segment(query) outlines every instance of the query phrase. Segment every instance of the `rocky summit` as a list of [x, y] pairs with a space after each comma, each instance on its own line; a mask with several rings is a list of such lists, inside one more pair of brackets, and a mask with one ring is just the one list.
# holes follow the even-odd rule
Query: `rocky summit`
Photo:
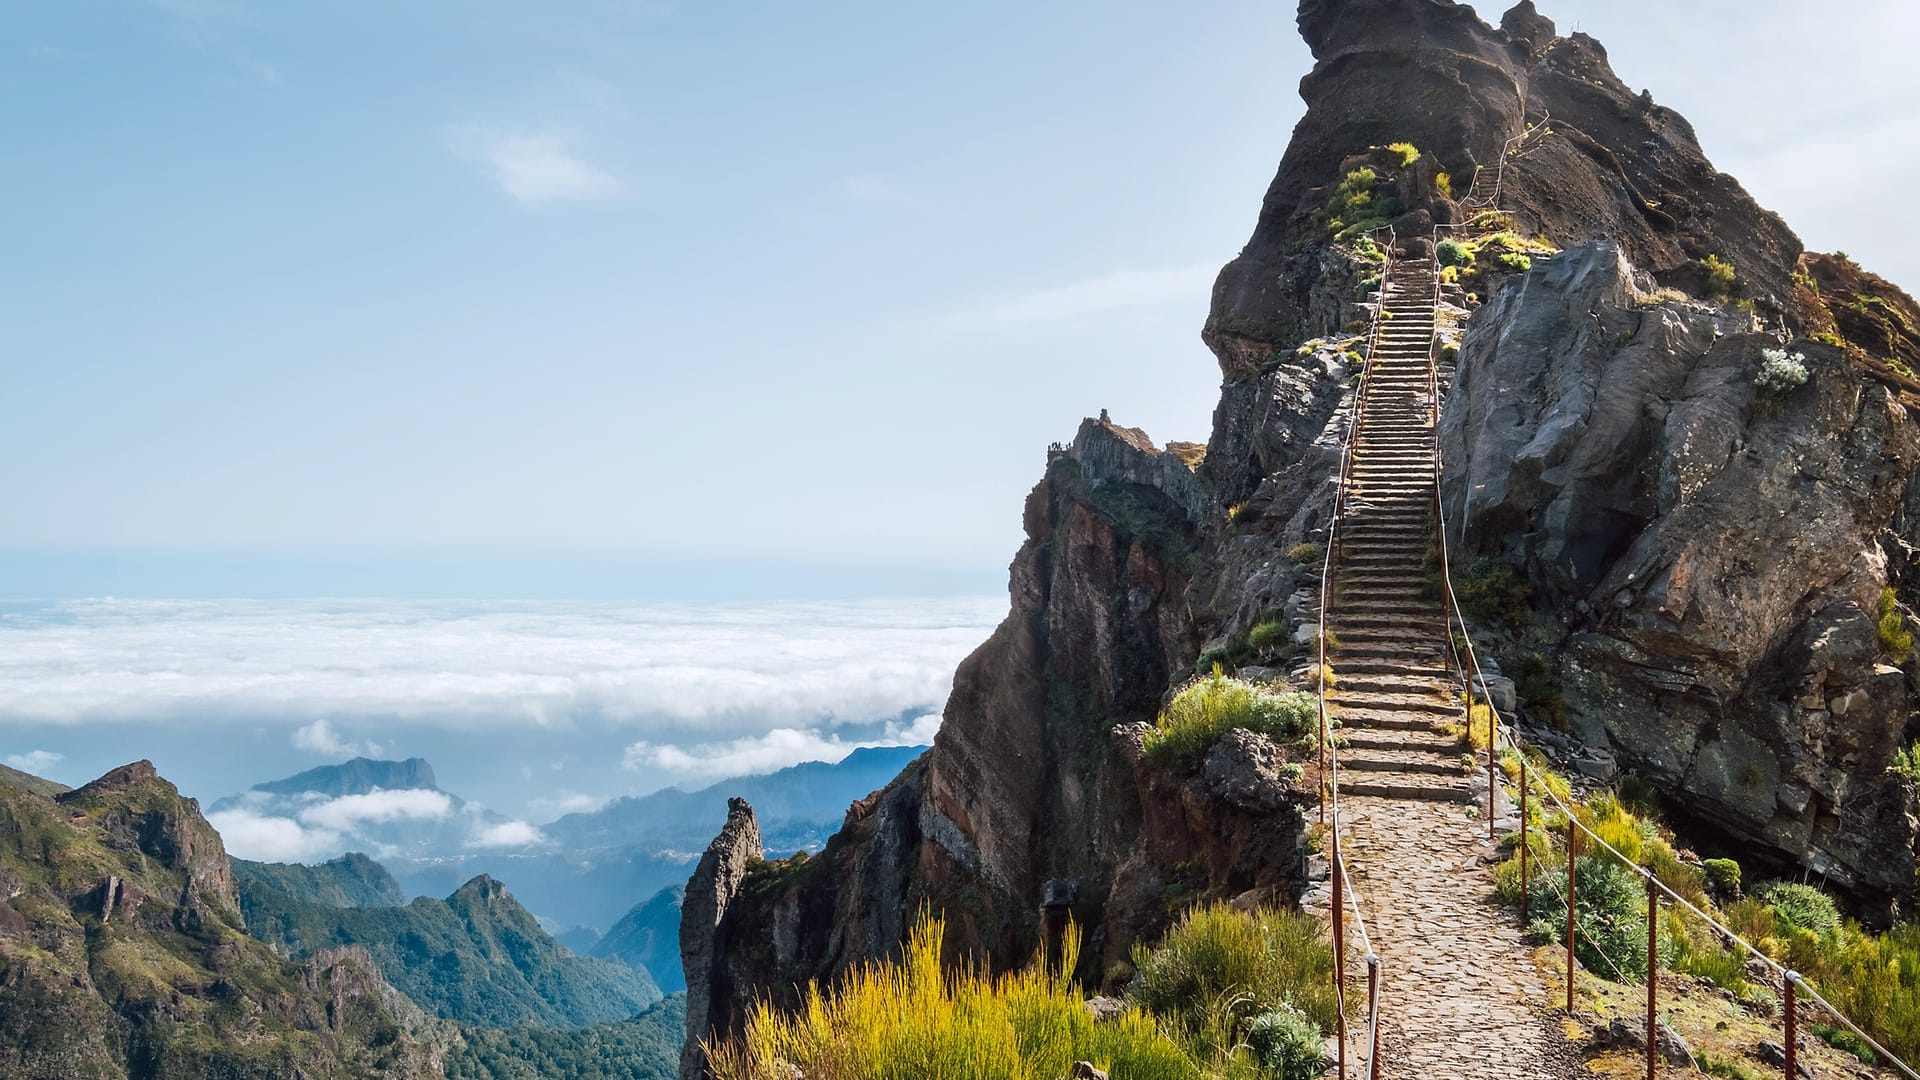
[[[1218, 276], [1203, 334], [1224, 376], [1208, 445], [1165, 447], [1102, 415], [1052, 451], [1027, 505], [1005, 622], [960, 668], [937, 743], [886, 787], [851, 807], [841, 829], [815, 857], [762, 861], [751, 807], [739, 804], [688, 888], [681, 934], [689, 991], [687, 1080], [702, 1073], [701, 1040], [739, 1031], [752, 1002], [792, 1005], [805, 986], [899, 951], [917, 908], [942, 912], [950, 951], [1006, 969], [1024, 965], [1068, 919], [1087, 932], [1079, 976], [1093, 986], [1196, 899], [1297, 903], [1312, 881], [1301, 838], [1315, 809], [1311, 761], [1273, 735], [1235, 731], [1200, 759], [1174, 763], [1146, 751], [1149, 728], [1185, 683], [1218, 667], [1250, 679], [1310, 686], [1330, 517], [1343, 483], [1374, 516], [1344, 558], [1343, 699], [1418, 710], [1422, 692], [1392, 624], [1434, 607], [1433, 659], [1444, 648], [1437, 595], [1418, 588], [1439, 548], [1429, 508], [1436, 450], [1444, 538], [1471, 617], [1488, 696], [1523, 716], [1522, 735], [1587, 783], [1633, 778], [1684, 828], [1781, 875], [1824, 878], [1870, 924], [1908, 913], [1915, 897], [1913, 780], [1889, 766], [1914, 734], [1916, 668], [1904, 622], [1919, 600], [1918, 308], [1898, 289], [1840, 257], [1814, 254], [1705, 156], [1685, 118], [1622, 83], [1591, 36], [1565, 36], [1526, 0], [1494, 22], [1450, 0], [1302, 0], [1297, 23], [1317, 62], [1300, 86], [1307, 104], [1244, 249]], [[1373, 473], [1343, 481], [1342, 459], [1367, 358], [1415, 357], [1414, 339], [1436, 342], [1437, 426], [1424, 375], [1370, 386], [1401, 413], [1374, 411]], [[1448, 770], [1358, 724], [1354, 755], [1420, 777]], [[1421, 782], [1439, 795], [1374, 784], [1369, 795], [1453, 799], [1455, 785]], [[1412, 320], [1384, 293], [1428, 290]], [[1381, 282], [1387, 256], [1422, 273]], [[1426, 502], [1405, 500], [1425, 468]]]

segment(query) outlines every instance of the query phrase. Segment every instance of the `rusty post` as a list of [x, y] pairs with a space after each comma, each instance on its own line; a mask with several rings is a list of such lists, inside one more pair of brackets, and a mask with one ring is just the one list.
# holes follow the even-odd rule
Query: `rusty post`
[[1347, 1078], [1346, 1057], [1347, 1044], [1344, 993], [1344, 899], [1345, 883], [1339, 848], [1338, 820], [1336, 815], [1332, 836], [1331, 905], [1333, 918], [1334, 974], [1338, 1052], [1338, 1077], [1342, 1080]]
[[1574, 1009], [1575, 985], [1575, 967], [1574, 938], [1576, 931], [1576, 867], [1578, 838], [1577, 825], [1570, 808], [1568, 818], [1568, 860], [1566, 949], [1567, 969], [1567, 1011], [1571, 1014]]
[[1646, 1028], [1647, 1050], [1647, 1080], [1655, 1080], [1657, 1073], [1657, 986], [1658, 964], [1657, 945], [1658, 891], [1650, 877], [1647, 883], [1648, 905], [1647, 980], [1647, 1013]]
[[1788, 971], [1784, 980], [1784, 1019], [1785, 1053], [1784, 1074], [1787, 1080], [1797, 1080], [1797, 986], [1799, 975], [1794, 971]]
[[1379, 970], [1380, 960], [1377, 955], [1371, 955], [1367, 958], [1369, 985], [1369, 1031], [1368, 1072], [1369, 1080], [1380, 1080], [1379, 1041], [1378, 1019], [1379, 1013]]

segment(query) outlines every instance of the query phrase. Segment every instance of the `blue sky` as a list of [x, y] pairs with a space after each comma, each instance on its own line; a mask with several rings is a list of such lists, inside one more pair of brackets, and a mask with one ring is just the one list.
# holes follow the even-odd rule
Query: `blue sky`
[[[622, 0], [268, 3], [257, 0], [29, 0], [13, 5], [0, 78], [0, 192], [11, 211], [0, 267], [0, 595], [580, 594], [724, 590], [733, 568], [758, 567], [767, 592], [996, 592], [1045, 446], [1101, 407], [1161, 438], [1205, 438], [1219, 377], [1198, 336], [1212, 272], [1243, 243], [1300, 107], [1294, 86], [1309, 64], [1286, 3], [815, 4]], [[1900, 54], [1920, 20], [1889, 0], [1852, 5], [1842, 19], [1798, 3], [1544, 3], [1547, 15], [1602, 37], [1624, 77], [1691, 117], [1709, 154], [1818, 247], [1843, 249], [1901, 283], [1920, 284], [1920, 255], [1896, 226], [1915, 164], [1915, 68]]]

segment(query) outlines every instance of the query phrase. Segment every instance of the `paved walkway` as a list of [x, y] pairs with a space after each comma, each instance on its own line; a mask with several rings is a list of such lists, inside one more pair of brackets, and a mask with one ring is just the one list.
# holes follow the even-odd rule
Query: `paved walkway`
[[[1589, 1075], [1547, 1007], [1549, 989], [1531, 961], [1517, 914], [1495, 900], [1483, 818], [1466, 818], [1462, 805], [1424, 800], [1347, 796], [1342, 798], [1343, 850], [1375, 950], [1382, 958], [1383, 1077], [1408, 1080], [1475, 1080], [1479, 1078], [1585, 1077]], [[1349, 972], [1363, 977], [1349, 992], [1364, 995], [1364, 963], [1350, 934]]]

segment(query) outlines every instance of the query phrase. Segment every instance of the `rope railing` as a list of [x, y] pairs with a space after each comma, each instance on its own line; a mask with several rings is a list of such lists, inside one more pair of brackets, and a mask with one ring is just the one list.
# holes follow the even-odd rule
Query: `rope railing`
[[[1466, 720], [1471, 738], [1476, 690], [1486, 708], [1488, 788], [1487, 820], [1490, 839], [1497, 828], [1498, 771], [1503, 739], [1520, 765], [1520, 842], [1523, 906], [1531, 835], [1527, 804], [1535, 783], [1568, 822], [1567, 887], [1563, 895], [1567, 908], [1567, 1009], [1573, 1012], [1574, 1000], [1578, 841], [1581, 836], [1638, 875], [1649, 893], [1648, 1033], [1648, 1077], [1657, 1073], [1656, 1024], [1658, 968], [1656, 915], [1659, 895], [1701, 920], [1723, 939], [1734, 944], [1781, 979], [1784, 994], [1785, 1078], [1797, 1080], [1797, 998], [1803, 996], [1826, 1012], [1909, 1080], [1920, 1080], [1920, 1072], [1888, 1050], [1825, 997], [1797, 971], [1791, 970], [1662, 882], [1655, 873], [1628, 858], [1581, 820], [1574, 807], [1560, 797], [1534, 766], [1517, 734], [1517, 725], [1502, 714], [1487, 687], [1471, 631], [1453, 586], [1445, 502], [1441, 495], [1443, 460], [1437, 431], [1440, 404], [1437, 356], [1438, 323], [1429, 353], [1429, 383], [1434, 430], [1435, 519], [1449, 666], [1457, 667], [1464, 692]], [[1594, 942], [1588, 941], [1619, 976], [1619, 966]], [[1545, 127], [1546, 120], [1509, 141], [1509, 145]], [[1439, 298], [1438, 261], [1435, 256], [1436, 312]]]
[[1323, 560], [1318, 618], [1316, 683], [1320, 767], [1320, 822], [1326, 826], [1331, 812], [1329, 865], [1331, 877], [1329, 905], [1332, 925], [1339, 1078], [1347, 1078], [1346, 912], [1351, 909], [1367, 966], [1368, 987], [1366, 1076], [1380, 1077], [1379, 1041], [1381, 957], [1374, 951], [1341, 848], [1342, 821], [1339, 804], [1339, 746], [1333, 736], [1327, 695], [1330, 679], [1327, 650], [1328, 614], [1332, 599], [1332, 572], [1338, 558], [1352, 468], [1354, 444], [1366, 408], [1373, 364], [1385, 316], [1389, 284], [1396, 262], [1398, 240], [1391, 225], [1387, 231], [1386, 260], [1381, 272], [1380, 299], [1370, 327], [1360, 382], [1355, 391], [1341, 450], [1341, 461]]

